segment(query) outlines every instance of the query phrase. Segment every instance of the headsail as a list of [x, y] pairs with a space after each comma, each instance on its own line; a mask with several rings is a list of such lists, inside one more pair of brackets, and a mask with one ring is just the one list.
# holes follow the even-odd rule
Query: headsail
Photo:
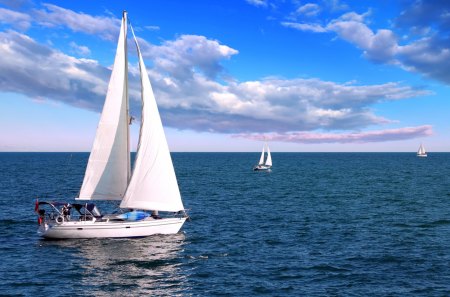
[[93, 199], [100, 200], [121, 200], [126, 190], [130, 175], [129, 131], [128, 104], [128, 82], [127, 51], [126, 46], [127, 20], [126, 13], [124, 12], [114, 64], [103, 109], [86, 170], [83, 182], [78, 199], [89, 200]]
[[267, 147], [267, 158], [265, 164], [267, 166], [272, 166], [272, 160], [270, 150], [268, 145]]
[[141, 78], [142, 98], [142, 112], [140, 136], [134, 170], [127, 190], [120, 206], [122, 208], [168, 211], [179, 211], [184, 209], [181, 198], [169, 150], [158, 109], [144, 62], [135, 36], [132, 28], [131, 28], [137, 48]]

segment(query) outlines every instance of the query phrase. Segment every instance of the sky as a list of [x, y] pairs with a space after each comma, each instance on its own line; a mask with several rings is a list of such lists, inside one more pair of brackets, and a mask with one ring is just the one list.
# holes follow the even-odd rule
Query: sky
[[[122, 11], [126, 10], [137, 36], [155, 94], [171, 152], [245, 152], [260, 151], [265, 139], [273, 152], [415, 152], [422, 142], [429, 152], [446, 152], [450, 150], [450, 1], [418, 1], [272, 0], [186, 1], [182, 0], [122, 1], [64, 1], [0, 0], [0, 151], [90, 151], [106, 93], [118, 39]], [[128, 41], [129, 53], [130, 105], [132, 116], [140, 118], [139, 72], [133, 43]], [[139, 123], [132, 124], [132, 147], [136, 146]]]

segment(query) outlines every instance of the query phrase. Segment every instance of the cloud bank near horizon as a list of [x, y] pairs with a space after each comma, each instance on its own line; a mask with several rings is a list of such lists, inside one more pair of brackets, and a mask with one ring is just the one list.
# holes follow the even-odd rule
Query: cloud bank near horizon
[[253, 134], [238, 134], [234, 137], [250, 139], [258, 141], [277, 141], [297, 143], [307, 144], [330, 143], [369, 143], [374, 142], [397, 141], [428, 136], [433, 134], [432, 126], [428, 125], [416, 127], [407, 127], [395, 129], [391, 129], [354, 133], [335, 133], [337, 134], [327, 133], [299, 132], [285, 133], [270, 133], [265, 135]]
[[[371, 136], [355, 137], [359, 133], [348, 133], [348, 137], [330, 133], [323, 134], [311, 132], [316, 130], [329, 131], [352, 131], [394, 122], [389, 119], [376, 115], [371, 108], [374, 104], [426, 95], [431, 92], [394, 82], [375, 85], [358, 85], [354, 83], [338, 83], [317, 79], [287, 79], [272, 77], [251, 81], [239, 82], [224, 73], [221, 61], [232, 58], [239, 51], [214, 40], [196, 35], [180, 35], [176, 39], [163, 41], [160, 45], [153, 45], [140, 38], [143, 55], [154, 63], [149, 73], [165, 124], [173, 128], [232, 134], [252, 139], [255, 133], [268, 134], [280, 141], [305, 138], [328, 139], [327, 142], [358, 142]], [[109, 79], [110, 69], [91, 59], [73, 57], [47, 45], [38, 42], [23, 32], [35, 24], [45, 27], [63, 27], [75, 32], [98, 35], [104, 39], [115, 41], [120, 21], [114, 17], [95, 16], [79, 13], [50, 4], [44, 4], [42, 9], [34, 9], [28, 14], [0, 8], [0, 22], [6, 23], [13, 15], [19, 25], [11, 23], [11, 29], [0, 32], [0, 54], [5, 62], [0, 64], [0, 91], [21, 93], [33, 98], [55, 100], [77, 107], [97, 111], [101, 110]], [[402, 139], [431, 135], [431, 126], [421, 126], [401, 129], [380, 131], [381, 135]], [[132, 108], [137, 114], [140, 99], [137, 66], [131, 65], [130, 70]], [[365, 40], [355, 40], [359, 45], [368, 47], [368, 55], [375, 57], [385, 57], [376, 51], [371, 52]], [[343, 18], [344, 21], [359, 22], [361, 28], [363, 16], [351, 15]], [[73, 48], [87, 55], [91, 51], [87, 47], [74, 43]], [[344, 36], [348, 36], [345, 26], [336, 22], [333, 26]], [[318, 14], [317, 7], [310, 6], [300, 11], [312, 15]], [[389, 38], [389, 34], [382, 33], [377, 39]], [[256, 5], [267, 1], [251, 1]]]

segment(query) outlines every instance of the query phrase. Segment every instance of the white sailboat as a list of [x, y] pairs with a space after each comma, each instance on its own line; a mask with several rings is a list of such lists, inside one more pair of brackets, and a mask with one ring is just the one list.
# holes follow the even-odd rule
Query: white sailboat
[[423, 145], [421, 143], [420, 146], [418, 150], [417, 155], [419, 157], [427, 157], [427, 153]]
[[[270, 149], [267, 143], [265, 143], [263, 147], [259, 162], [258, 163], [258, 164], [254, 166], [253, 170], [256, 171], [266, 171], [271, 169], [272, 165], [272, 160], [271, 156]], [[265, 156], [265, 149], [267, 149], [267, 159]]]
[[[124, 11], [114, 64], [103, 109], [79, 195], [75, 200], [88, 200], [84, 203], [36, 202], [35, 209], [39, 216], [39, 226], [38, 233], [45, 238], [82, 238], [141, 237], [156, 234], [172, 234], [178, 232], [187, 218], [182, 201], [157, 105], [134, 31], [130, 25], [136, 46], [139, 62], [141, 82], [142, 115], [138, 147], [133, 171], [131, 171], [130, 160], [129, 133], [130, 116], [128, 112], [128, 68], [127, 45], [127, 13]], [[111, 200], [120, 201], [119, 213], [102, 215], [91, 200]]]

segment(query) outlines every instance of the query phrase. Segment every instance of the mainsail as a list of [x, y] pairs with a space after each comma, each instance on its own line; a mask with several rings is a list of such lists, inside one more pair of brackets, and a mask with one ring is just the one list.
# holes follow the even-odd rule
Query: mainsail
[[133, 30], [131, 26], [138, 53], [139, 65], [141, 77], [142, 101], [142, 110], [141, 127], [136, 159], [133, 173], [123, 200], [120, 206], [122, 208], [144, 209], [149, 210], [172, 211], [179, 211], [184, 209], [181, 198], [169, 150], [158, 109], [144, 62]]
[[118, 44], [113, 68], [103, 109], [86, 170], [83, 182], [78, 199], [87, 200], [121, 200], [125, 193], [130, 176], [129, 130], [128, 101], [128, 76], [126, 40], [127, 30], [127, 22], [126, 13], [124, 13], [121, 26]]
[[264, 144], [261, 155], [258, 165], [262, 165], [264, 164], [264, 160], [265, 154], [264, 156], [265, 150], [265, 145], [267, 144]]

